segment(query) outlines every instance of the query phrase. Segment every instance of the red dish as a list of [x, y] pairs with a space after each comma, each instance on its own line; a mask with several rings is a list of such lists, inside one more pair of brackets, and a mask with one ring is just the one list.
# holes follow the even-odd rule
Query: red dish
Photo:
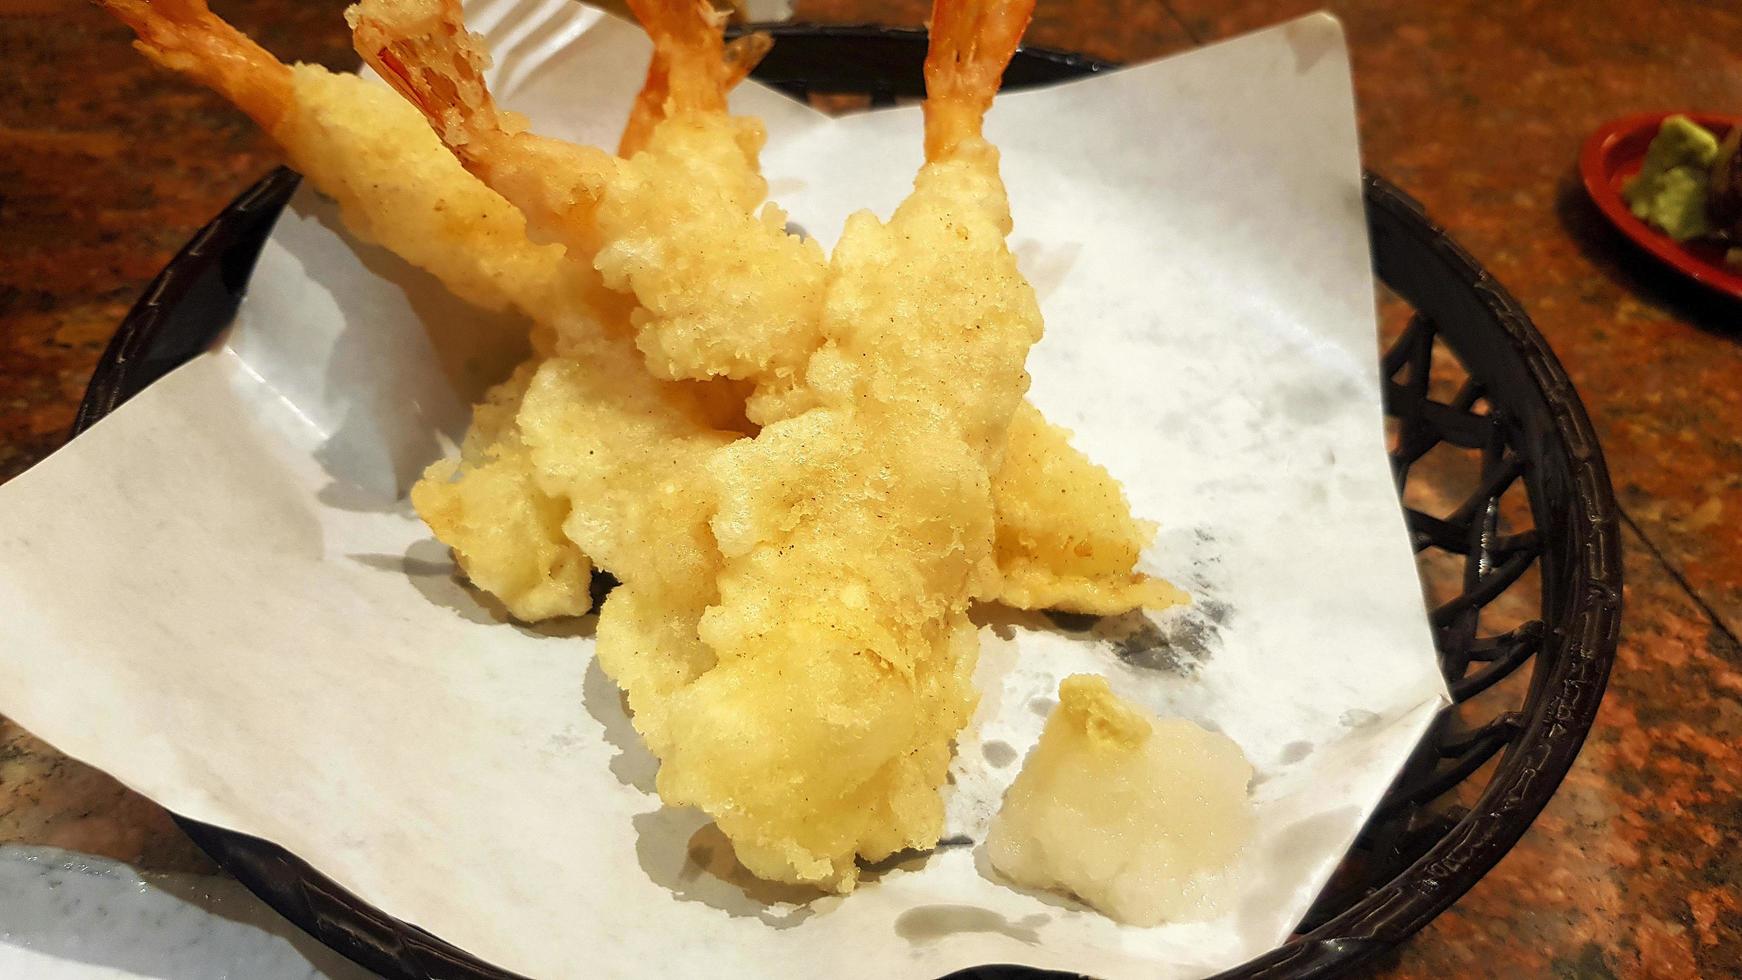
[[[1625, 117], [1605, 124], [1588, 138], [1580, 155], [1580, 170], [1585, 187], [1595, 204], [1624, 235], [1664, 262], [1698, 282], [1742, 300], [1742, 268], [1724, 263], [1726, 248], [1718, 243], [1699, 241], [1679, 243], [1634, 216], [1620, 195], [1624, 183], [1639, 172], [1647, 147], [1665, 118], [1678, 113], [1660, 112]], [[1723, 139], [1733, 126], [1742, 125], [1742, 117], [1687, 112], [1683, 114]]]

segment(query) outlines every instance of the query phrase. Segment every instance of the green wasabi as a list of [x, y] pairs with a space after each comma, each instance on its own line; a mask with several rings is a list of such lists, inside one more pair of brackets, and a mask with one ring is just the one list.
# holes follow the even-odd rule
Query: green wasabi
[[1712, 166], [1719, 153], [1719, 142], [1712, 133], [1682, 115], [1674, 115], [1665, 119], [1649, 146], [1639, 174], [1624, 187], [1622, 196], [1635, 216], [1660, 229], [1678, 242], [1710, 234], [1714, 228], [1708, 209]]

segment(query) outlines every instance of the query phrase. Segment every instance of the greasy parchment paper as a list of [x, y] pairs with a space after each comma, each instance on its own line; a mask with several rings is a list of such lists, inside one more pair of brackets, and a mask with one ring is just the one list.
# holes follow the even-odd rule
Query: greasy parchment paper
[[[1288, 935], [1444, 697], [1383, 446], [1374, 320], [1348, 62], [1337, 22], [1317, 15], [1173, 59], [998, 101], [988, 132], [1001, 147], [1017, 225], [1012, 242], [1041, 295], [1049, 333], [1032, 355], [1033, 399], [1124, 481], [1137, 511], [1164, 524], [1146, 564], [1194, 593], [1192, 608], [1068, 629], [1040, 617], [988, 611], [978, 678], [984, 701], [959, 746], [949, 804], [951, 847], [874, 871], [852, 897], [821, 897], [746, 880], [700, 814], [662, 809], [615, 689], [592, 662], [588, 620], [535, 629], [511, 624], [464, 585], [402, 498], [411, 479], [464, 429], [467, 400], [510, 361], [496, 343], [517, 327], [463, 308], [426, 276], [341, 232], [332, 209], [305, 188], [277, 224], [227, 344], [181, 368], [0, 493], [0, 712], [179, 813], [278, 842], [375, 905], [507, 968], [537, 977], [647, 974], [925, 976], [983, 962], [1016, 962], [1116, 976], [1199, 975], [1265, 951]], [[1213, 920], [1144, 930], [1122, 927], [1063, 900], [998, 885], [979, 847], [990, 813], [1037, 734], [1060, 677], [1079, 670], [1106, 674], [1121, 693], [1227, 732], [1253, 759], [1258, 823], [1235, 889]], [[483, 0], [470, 9], [496, 51], [499, 92], [544, 132], [612, 145], [646, 61], [638, 30], [559, 0]], [[918, 110], [898, 109], [831, 120], [748, 84], [736, 104], [768, 120], [771, 192], [809, 232], [830, 243], [851, 209], [892, 209], [921, 159]]]

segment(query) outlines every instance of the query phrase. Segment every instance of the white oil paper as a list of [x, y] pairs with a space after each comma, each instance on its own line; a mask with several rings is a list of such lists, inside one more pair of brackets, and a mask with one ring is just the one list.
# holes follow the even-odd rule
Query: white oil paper
[[[1049, 331], [1031, 358], [1034, 400], [1125, 483], [1136, 511], [1165, 527], [1145, 564], [1194, 593], [1193, 607], [1072, 632], [1038, 617], [996, 613], [983, 630], [980, 712], [960, 741], [949, 803], [951, 847], [871, 872], [855, 895], [827, 897], [747, 880], [702, 815], [661, 808], [616, 690], [593, 663], [586, 621], [543, 630], [506, 623], [466, 587], [402, 498], [410, 480], [464, 430], [467, 400], [503, 361], [453, 347], [491, 325], [390, 255], [345, 236], [331, 208], [305, 188], [277, 224], [227, 345], [179, 369], [0, 493], [0, 712], [180, 814], [276, 841], [378, 907], [508, 969], [536, 977], [648, 975], [926, 977], [985, 962], [1021, 963], [1115, 977], [1193, 976], [1234, 965], [1285, 940], [1445, 698], [1383, 446], [1373, 303], [1348, 61], [1338, 23], [1321, 15], [1138, 68], [1000, 99], [990, 118], [1016, 214], [1013, 245], [1040, 293]], [[1101, 672], [1125, 695], [1227, 732], [1253, 759], [1258, 821], [1238, 892], [1214, 921], [1140, 929], [1119, 926], [1068, 901], [998, 884], [977, 843], [1065, 674]], [[612, 146], [644, 67], [648, 45], [635, 28], [558, 0], [481, 0], [470, 13], [496, 52], [499, 94], [548, 133]], [[830, 243], [852, 209], [892, 210], [921, 160], [921, 119], [913, 107], [831, 119], [749, 84], [734, 101], [767, 120], [771, 191], [804, 229]]]

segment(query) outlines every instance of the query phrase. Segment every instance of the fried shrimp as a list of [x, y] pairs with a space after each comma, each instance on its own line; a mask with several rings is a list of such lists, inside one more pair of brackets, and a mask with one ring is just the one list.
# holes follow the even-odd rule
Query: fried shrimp
[[[963, 395], [963, 408], [983, 415], [964, 432], [991, 469], [998, 522], [996, 555], [1001, 577], [993, 597], [1019, 608], [1056, 608], [1101, 614], [1183, 602], [1186, 596], [1167, 583], [1133, 570], [1155, 526], [1135, 518], [1116, 479], [1069, 444], [1069, 432], [1051, 425], [1026, 401], [1010, 417], [1011, 395], [1028, 387], [1021, 359], [1014, 359], [987, 337], [974, 316], [962, 316], [967, 332], [960, 344], [914, 344], [906, 349], [939, 362], [931, 372], [901, 372], [908, 381], [903, 395], [922, 401], [949, 397], [919, 378], [973, 379], [950, 387]], [[985, 58], [983, 48], [1016, 44], [1028, 14], [1013, 3], [939, 3], [935, 7], [925, 71], [928, 89], [924, 110], [927, 163], [911, 196], [884, 230], [861, 217], [857, 231], [873, 243], [881, 233], [901, 235], [908, 220], [946, 226], [968, 246], [986, 249], [984, 262], [970, 266], [985, 278], [938, 286], [969, 308], [982, 306], [1002, 315], [1034, 320], [1037, 337], [1039, 310], [1002, 239], [1010, 227], [1008, 199], [997, 169], [997, 151], [982, 137], [982, 125], [1007, 61]], [[910, 311], [900, 305], [901, 292], [885, 287], [873, 295], [898, 299], [892, 310], [849, 294], [844, 301], [847, 314], [867, 323], [897, 322]], [[844, 247], [856, 237], [851, 224], [836, 252], [836, 267], [856, 261], [855, 252]], [[876, 274], [893, 283], [907, 273], [885, 266]], [[864, 262], [881, 263], [882, 248], [871, 247]], [[871, 335], [872, 346], [886, 348], [894, 338]], [[843, 344], [843, 355], [853, 357], [854, 344]], [[999, 377], [1014, 370], [1021, 379]]]
[[952, 427], [988, 471], [996, 473], [1005, 451], [1010, 421], [1027, 388], [1026, 353], [1042, 334], [1038, 303], [1005, 242], [1011, 220], [996, 150], [980, 136], [981, 121], [1033, 6], [1019, 0], [935, 0], [926, 68], [926, 159], [911, 192], [886, 224], [867, 211], [850, 216], [833, 255], [824, 329], [826, 344], [810, 364], [808, 377], [825, 402], [862, 398]]
[[477, 407], [459, 459], [437, 461], [411, 490], [411, 502], [437, 538], [449, 546], [460, 566], [475, 585], [496, 597], [514, 618], [528, 622], [587, 612], [590, 606], [591, 561], [562, 531], [570, 510], [566, 499], [541, 492], [529, 448], [521, 437], [516, 418], [538, 362], [527, 362], [507, 381], [493, 388]]
[[[599, 286], [596, 274], [567, 262], [560, 247], [535, 245], [526, 238], [524, 217], [513, 206], [458, 166], [419, 114], [379, 86], [310, 65], [287, 66], [210, 11], [204, 0], [101, 0], [103, 6], [137, 33], [137, 47], [154, 61], [210, 87], [245, 111], [284, 150], [292, 165], [338, 205], [347, 228], [436, 276], [454, 294], [487, 310], [522, 309], [537, 321], [569, 323], [568, 332], [600, 330], [601, 311], [596, 304], [620, 302]], [[530, 457], [516, 435], [513, 418], [524, 379], [499, 386], [479, 408], [460, 459], [435, 464], [413, 491], [414, 505], [478, 586], [496, 595], [515, 617], [530, 620], [584, 613], [589, 607], [589, 559], [559, 530], [565, 504], [540, 492], [532, 479]]]
[[390, 93], [358, 77], [308, 65], [287, 66], [210, 11], [204, 0], [99, 0], [105, 8], [136, 31], [138, 49], [158, 63], [189, 76], [218, 92], [247, 113], [285, 152], [292, 166], [339, 204], [346, 225], [361, 238], [379, 244], [435, 276], [461, 299], [491, 310], [521, 308], [537, 319], [599, 316], [588, 301], [604, 299], [595, 274], [566, 262], [561, 248], [529, 243], [522, 215], [502, 197], [470, 176], [445, 153], [423, 120]]
[[518, 310], [534, 323], [535, 356], [480, 404], [458, 458], [435, 463], [411, 492], [414, 506], [474, 582], [524, 621], [586, 612], [594, 564], [621, 580], [599, 610], [597, 657], [628, 696], [636, 727], [662, 764], [658, 787], [665, 801], [708, 811], [758, 876], [850, 891], [859, 861], [936, 843], [952, 740], [972, 713], [977, 634], [966, 609], [980, 598], [1106, 614], [1173, 599], [1168, 586], [1132, 571], [1152, 528], [1133, 518], [1119, 485], [1026, 402], [1025, 356], [1042, 331], [1039, 307], [1005, 243], [1011, 220], [995, 149], [981, 137], [981, 123], [1034, 0], [937, 0], [927, 69], [926, 163], [890, 220], [854, 214], [833, 256], [786, 231], [759, 171], [761, 124], [729, 115], [724, 95], [768, 49], [765, 38], [724, 43], [719, 20], [698, 0], [632, 0], [655, 51], [617, 154], [532, 135], [493, 102], [482, 78], [485, 57], [460, 20], [457, 0], [365, 0], [348, 12], [358, 49], [397, 91], [274, 58], [194, 0], [98, 0], [139, 33], [141, 51], [221, 92], [257, 120], [315, 186], [336, 200], [349, 228], [439, 277], [457, 295], [485, 308]]
[[[312, 65], [286, 66], [211, 12], [202, 0], [102, 0], [103, 6], [137, 32], [139, 49], [155, 61], [207, 85], [241, 107], [284, 148], [292, 164], [339, 206], [349, 229], [437, 276], [453, 293], [485, 309], [518, 308], [545, 326], [534, 336], [575, 338], [627, 328], [628, 304], [603, 290], [592, 271], [567, 262], [561, 248], [529, 242], [521, 213], [457, 164], [415, 109], [374, 84]], [[999, 560], [1006, 582], [999, 600], [1020, 607], [1110, 613], [1159, 602], [1166, 585], [1132, 573], [1130, 564], [1147, 541], [1148, 525], [1131, 517], [1117, 483], [1060, 438], [1028, 446], [1030, 435], [1054, 433], [1038, 424], [1013, 426], [1009, 454], [1034, 466], [1001, 471], [993, 487], [999, 515]], [[490, 501], [507, 501], [512, 487], [531, 485], [502, 460], [521, 460], [513, 450], [488, 457], [476, 437], [468, 437], [471, 454], [434, 474], [445, 483], [477, 479], [447, 501], [437, 534], [452, 546], [466, 527], [482, 525]], [[639, 148], [666, 114], [671, 41], [659, 46], [624, 138], [625, 156]], [[714, 427], [744, 428], [746, 385], [719, 383], [696, 389]], [[724, 47], [723, 85], [741, 80], [770, 44], [765, 35], [748, 35]], [[536, 618], [529, 607], [498, 594], [517, 616]], [[462, 500], [471, 500], [476, 517], [460, 519]], [[474, 476], [477, 463], [489, 458], [495, 465]], [[535, 499], [526, 505], [537, 511], [551, 502]], [[784, 413], [771, 408], [759, 416], [778, 419]]]
[[[628, 335], [628, 302], [602, 287], [595, 269], [568, 260], [561, 245], [531, 243], [520, 211], [461, 167], [431, 131], [424, 117], [388, 89], [314, 66], [286, 66], [218, 17], [200, 0], [105, 0], [105, 7], [138, 33], [140, 49], [159, 63], [195, 78], [236, 103], [278, 142], [298, 171], [339, 204], [347, 227], [434, 274], [455, 294], [486, 309], [521, 309], [585, 369], [611, 372], [610, 388], [634, 404], [630, 411], [664, 413], [677, 426], [701, 435], [742, 416], [742, 395], [701, 385], [659, 382], [642, 371]], [[589, 610], [590, 561], [561, 528], [570, 508], [562, 496], [542, 492], [516, 418], [534, 367], [527, 365], [479, 406], [459, 459], [435, 463], [413, 490], [413, 504], [477, 585], [496, 596], [516, 618], [530, 621]]]
[[[1028, 383], [1022, 362], [1042, 331], [1038, 307], [1004, 242], [1008, 221], [993, 151], [968, 133], [942, 146], [916, 178], [914, 191], [887, 225], [867, 213], [852, 217], [832, 262], [823, 323], [829, 340], [808, 365], [803, 393], [817, 405], [723, 449], [708, 468], [720, 494], [712, 526], [723, 556], [718, 601], [701, 619], [701, 635], [719, 662], [672, 697], [658, 787], [668, 803], [696, 805], [712, 815], [747, 867], [760, 876], [849, 891], [857, 880], [856, 858], [877, 860], [899, 849], [932, 847], [942, 829], [941, 787], [953, 738], [972, 713], [977, 633], [966, 615], [970, 600], [996, 586], [991, 474], [1004, 450], [1006, 429]], [[929, 101], [948, 105], [951, 124], [974, 131], [1027, 20], [1033, 0], [937, 0], [933, 48], [964, 52], [928, 68]]]
[[985, 477], [956, 440], [875, 411], [825, 407], [776, 424], [717, 453], [708, 470], [720, 494], [711, 526], [723, 554], [718, 600], [701, 619], [700, 634], [720, 662], [673, 696], [660, 721], [664, 730], [651, 745], [662, 760], [657, 786], [668, 804], [697, 806], [712, 815], [744, 864], [757, 876], [847, 891], [856, 879], [855, 855], [875, 861], [900, 849], [931, 847], [942, 829], [939, 788], [949, 761], [951, 736], [965, 724], [975, 701], [969, 678], [979, 640], [964, 612], [975, 541], [990, 538], [991, 514]]
[[640, 152], [627, 161], [593, 147], [575, 145], [521, 131], [496, 106], [481, 76], [487, 58], [462, 23], [457, 0], [364, 0], [348, 12], [358, 52], [420, 111], [465, 167], [522, 209], [535, 236], [564, 244], [576, 261], [591, 260], [609, 287], [634, 294], [637, 341], [652, 372], [662, 378], [757, 378], [790, 375], [811, 349], [824, 274], [822, 253], [816, 243], [785, 233], [785, 216], [771, 205], [756, 211], [767, 190], [754, 162], [765, 137], [760, 122], [728, 115], [724, 94], [734, 72], [724, 59], [720, 25], [702, 0], [648, 0], [634, 4], [667, 61], [649, 81], [666, 89], [665, 112]]
[[[992, 487], [999, 525], [997, 557], [1003, 580], [996, 599], [1020, 609], [1053, 608], [1092, 614], [1117, 614], [1142, 606], [1161, 607], [1183, 601], [1183, 594], [1165, 582], [1133, 570], [1155, 527], [1133, 516], [1118, 481], [1070, 444], [1068, 432], [1046, 422], [1037, 410], [1026, 403], [1008, 434], [1008, 452], [1017, 465], [1000, 468]], [[627, 158], [643, 146], [656, 125], [665, 119], [673, 35], [658, 35], [646, 82], [624, 131], [619, 152]], [[764, 376], [750, 394], [746, 415], [763, 425], [790, 416], [815, 405], [814, 392], [797, 380]], [[934, 130], [942, 136], [950, 131], [943, 116], [960, 111], [951, 103], [932, 109]], [[748, 35], [732, 43], [759, 42], [745, 54], [752, 64], [767, 50], [761, 35]], [[967, 112], [962, 124], [975, 135], [982, 110]], [[655, 18], [641, 10], [636, 11], [650, 25]]]
[[[453, 293], [486, 309], [518, 308], [563, 340], [569, 354], [583, 358], [600, 333], [625, 330], [631, 303], [604, 289], [595, 271], [566, 260], [562, 247], [530, 243], [520, 211], [457, 164], [415, 109], [374, 84], [311, 65], [286, 66], [214, 14], [199, 0], [104, 0], [104, 6], [138, 32], [140, 49], [158, 62], [206, 84], [243, 108], [285, 149], [293, 166], [339, 205], [348, 228], [440, 278]], [[1038, 470], [1002, 472], [993, 487], [1000, 517], [999, 558], [1008, 582], [998, 598], [1013, 605], [1108, 613], [1155, 601], [1166, 587], [1118, 565], [1120, 556], [1135, 557], [1146, 541], [1144, 524], [1132, 520], [1116, 483], [1059, 439], [1041, 448], [1024, 443], [1034, 426], [1011, 429], [1011, 453], [1036, 463], [1052, 479], [1037, 486]], [[484, 526], [493, 501], [508, 503], [516, 486], [536, 494], [512, 447], [492, 456], [472, 437], [473, 454], [430, 474], [453, 490], [426, 490], [419, 499], [430, 504], [445, 497], [442, 514], [431, 521], [444, 543], [463, 546], [465, 529]], [[631, 146], [638, 126], [649, 133], [667, 117], [669, 64], [687, 51], [678, 39], [712, 35], [667, 30], [657, 36], [654, 63], [624, 139]], [[767, 37], [752, 34], [725, 47], [720, 69], [687, 67], [683, 73], [734, 85], [767, 49]], [[717, 384], [694, 390], [714, 427], [743, 427], [745, 387]], [[497, 593], [487, 573], [476, 584], [496, 594], [519, 618], [542, 618], [512, 595]], [[533, 498], [524, 507], [547, 512], [553, 502]], [[778, 419], [784, 412], [770, 408], [756, 415]], [[771, 392], [780, 390], [779, 377], [766, 376]], [[582, 556], [570, 554], [566, 567], [580, 567]], [[544, 541], [543, 550], [562, 549], [562, 541]], [[458, 553], [484, 554], [476, 543]], [[645, 16], [658, 25], [658, 5]], [[1068, 542], [1070, 550], [1049, 547], [1055, 541]], [[1074, 480], [1068, 488], [1057, 483], [1066, 474]], [[570, 605], [567, 614], [585, 611], [585, 605]], [[462, 518], [467, 500], [474, 517]], [[1090, 547], [1092, 562], [1077, 552]]]
[[[645, 148], [655, 127], [666, 118], [670, 89], [671, 64], [674, 59], [673, 36], [669, 34], [654, 34], [649, 30], [655, 46], [646, 79], [634, 102], [617, 150], [618, 157], [628, 159]], [[764, 31], [743, 35], [725, 44], [721, 50], [724, 84], [729, 88], [746, 78], [773, 46], [773, 38]]]
[[[712, 500], [697, 491], [706, 458], [739, 435], [720, 426], [722, 413], [741, 417], [742, 395], [718, 384], [663, 381], [650, 376], [625, 330], [566, 331], [559, 328], [553, 356], [524, 371], [518, 389], [505, 389], [500, 407], [513, 412], [513, 424], [474, 461], [464, 454], [459, 464], [439, 463], [413, 494], [422, 514], [471, 569], [480, 564], [465, 546], [487, 532], [489, 512], [472, 513], [512, 475], [535, 499], [557, 504], [505, 511], [509, 522], [484, 544], [493, 544], [534, 523], [547, 529], [554, 517], [563, 539], [622, 581], [600, 609], [596, 647], [602, 667], [623, 687], [649, 744], [656, 744], [662, 707], [670, 692], [715, 662], [697, 637], [697, 620], [714, 598], [719, 555], [708, 525]], [[482, 86], [476, 53], [455, 20], [436, 20], [425, 26], [448, 39], [391, 48], [431, 58], [415, 73], [393, 54], [394, 63], [426, 85], [419, 108], [431, 119], [452, 119], [447, 139], [481, 124], [474, 107], [501, 123]], [[352, 11], [359, 38], [381, 38], [385, 23], [367, 7]], [[595, 152], [550, 141], [534, 141], [538, 151], [585, 156]], [[499, 474], [500, 478], [474, 492], [467, 484]], [[717, 64], [715, 70], [727, 85], [731, 72]]]
[[596, 647], [600, 665], [628, 694], [636, 726], [657, 753], [670, 694], [713, 665], [715, 656], [697, 638], [697, 622], [714, 597], [720, 556], [708, 523], [714, 502], [697, 488], [705, 483], [705, 466], [714, 453], [740, 436], [711, 429], [700, 410], [667, 399], [670, 387], [647, 385], [632, 348], [611, 364], [554, 357], [542, 364], [532, 379], [516, 420], [530, 452], [541, 490], [569, 503], [562, 533], [622, 582], [604, 600], [597, 625]]

